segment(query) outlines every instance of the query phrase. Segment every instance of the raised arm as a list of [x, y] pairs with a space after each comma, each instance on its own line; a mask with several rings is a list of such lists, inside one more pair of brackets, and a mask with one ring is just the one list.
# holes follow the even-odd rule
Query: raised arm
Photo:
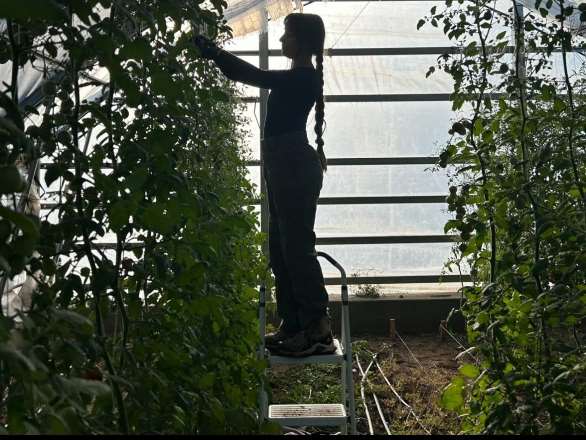
[[262, 70], [226, 51], [221, 50], [214, 42], [203, 36], [198, 36], [193, 40], [204, 58], [212, 59], [229, 79], [245, 83], [255, 87], [270, 89], [282, 87], [286, 87], [290, 80], [292, 75], [290, 70]]
[[283, 87], [287, 85], [291, 78], [291, 70], [262, 70], [226, 51], [221, 50], [212, 58], [220, 69], [229, 79], [247, 84], [256, 87], [268, 89]]

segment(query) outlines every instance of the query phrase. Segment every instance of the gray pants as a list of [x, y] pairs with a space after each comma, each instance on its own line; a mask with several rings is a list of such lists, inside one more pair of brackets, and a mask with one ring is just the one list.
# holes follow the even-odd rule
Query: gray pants
[[315, 250], [316, 236], [314, 232], [314, 226], [317, 204], [323, 181], [323, 174], [317, 152], [308, 142], [306, 132], [300, 131], [263, 139], [262, 143], [264, 162], [263, 166], [269, 202], [269, 241], [270, 265], [275, 276], [277, 309], [287, 331], [295, 332], [308, 327], [311, 322], [327, 315], [328, 297], [321, 268]]

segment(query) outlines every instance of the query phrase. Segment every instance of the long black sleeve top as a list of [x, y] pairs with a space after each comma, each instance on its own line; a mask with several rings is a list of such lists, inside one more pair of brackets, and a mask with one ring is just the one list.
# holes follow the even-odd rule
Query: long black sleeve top
[[229, 79], [241, 82], [252, 86], [270, 90], [267, 107], [267, 115], [264, 127], [264, 137], [279, 135], [292, 131], [305, 130], [309, 113], [319, 95], [321, 86], [318, 72], [312, 67], [298, 67], [287, 70], [262, 70], [226, 51], [221, 51], [213, 59], [220, 69]]

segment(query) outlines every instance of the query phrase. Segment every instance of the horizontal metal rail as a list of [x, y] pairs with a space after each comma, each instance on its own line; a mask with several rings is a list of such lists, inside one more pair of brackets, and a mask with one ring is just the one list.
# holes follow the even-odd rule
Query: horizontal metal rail
[[318, 199], [318, 204], [323, 205], [366, 204], [389, 204], [430, 203], [446, 203], [447, 195], [425, 195], [421, 196], [360, 196], [338, 197], [325, 197]]
[[[317, 237], [316, 242], [317, 245], [352, 245], [375, 244], [380, 244], [439, 243], [458, 242], [461, 238], [457, 235], [392, 235], [384, 236], [345, 236]], [[116, 249], [116, 242], [100, 242], [98, 243], [93, 243], [92, 246], [99, 249]], [[123, 249], [128, 250], [144, 248], [144, 242], [128, 242], [123, 244]]]
[[[439, 158], [437, 157], [371, 157], [369, 158], [358, 157], [354, 158], [327, 158], [327, 166], [367, 165], [429, 165], [436, 164]], [[249, 160], [244, 163], [248, 166], [259, 166], [262, 162], [259, 160]]]
[[316, 242], [317, 245], [352, 245], [375, 244], [403, 244], [426, 243], [439, 243], [456, 242], [460, 241], [460, 237], [457, 235], [397, 235], [395, 236], [347, 236], [325, 237], [317, 237]]
[[[438, 93], [436, 94], [356, 94], [334, 95], [325, 95], [323, 99], [327, 102], [425, 102], [450, 101], [451, 93]], [[260, 98], [253, 96], [241, 97], [242, 102], [249, 103], [258, 102]]]
[[[391, 48], [387, 47], [381, 48], [336, 48], [324, 50], [324, 55], [329, 56], [382, 56], [405, 55], [440, 55], [446, 53], [457, 53], [463, 50], [455, 46], [430, 46], [428, 47], [403, 47]], [[231, 53], [238, 56], [259, 56], [259, 50], [234, 50], [226, 49]], [[282, 56], [282, 51], [279, 49], [271, 49], [267, 52], [269, 56]]]
[[[318, 205], [343, 205], [366, 204], [419, 204], [424, 203], [429, 204], [446, 202], [447, 195], [422, 195], [420, 196], [360, 196], [338, 197], [324, 197], [318, 199]], [[41, 209], [51, 209], [58, 208], [60, 204], [56, 203], [47, 202], [41, 204]], [[255, 205], [259, 205], [261, 200], [255, 199], [246, 206]]]
[[[408, 56], [421, 55], [432, 55], [455, 54], [463, 52], [464, 48], [456, 46], [430, 46], [428, 47], [384, 47], [378, 48], [374, 47], [356, 48], [336, 48], [328, 49], [327, 47], [324, 51], [324, 56], [399, 56], [404, 55]], [[514, 46], [509, 46], [502, 48], [492, 46], [488, 46], [486, 50], [490, 53], [514, 53]], [[226, 49], [231, 53], [238, 56], [259, 56], [259, 50], [234, 50]], [[268, 55], [273, 57], [282, 56], [282, 51], [279, 49], [270, 49]], [[538, 48], [527, 50], [526, 53], [542, 53], [546, 52], [547, 48]], [[561, 52], [561, 48], [556, 48], [551, 51], [557, 53]], [[583, 49], [574, 46], [573, 51], [578, 51]]]
[[[108, 242], [96, 243], [92, 243], [92, 247], [99, 249], [106, 250], [116, 250], [117, 244], [113, 242]], [[122, 249], [125, 250], [141, 249], [145, 247], [144, 242], [132, 242], [128, 243], [122, 243]], [[81, 246], [79, 247], [85, 246], [81, 243], [74, 246]]]
[[[429, 283], [462, 282], [468, 282], [472, 281], [470, 275], [465, 274], [461, 276], [459, 275], [409, 275], [387, 276], [374, 276], [370, 277], [366, 276], [362, 277], [355, 277], [349, 276], [346, 282], [350, 285], [367, 284], [413, 284], [420, 283], [425, 284]], [[326, 285], [337, 285], [341, 284], [341, 277], [325, 277], [324, 280]]]
[[[372, 157], [328, 158], [327, 161], [328, 166], [364, 165], [429, 165], [436, 164], [439, 158], [434, 156], [416, 156], [412, 157]], [[244, 162], [246, 166], [259, 166], [262, 162], [259, 160], [248, 160]], [[48, 163], [41, 163], [41, 169], [46, 169], [52, 164]], [[102, 169], [112, 169], [111, 164], [106, 164], [100, 167]]]
[[[432, 93], [430, 94], [356, 94], [334, 95], [325, 95], [324, 100], [329, 103], [336, 102], [343, 103], [366, 102], [443, 102], [450, 101], [452, 94], [450, 93]], [[242, 102], [249, 103], [259, 102], [259, 98], [254, 96], [241, 97]], [[492, 94], [487, 94], [492, 100], [497, 100], [501, 97], [506, 96], [503, 94], [494, 93]]]

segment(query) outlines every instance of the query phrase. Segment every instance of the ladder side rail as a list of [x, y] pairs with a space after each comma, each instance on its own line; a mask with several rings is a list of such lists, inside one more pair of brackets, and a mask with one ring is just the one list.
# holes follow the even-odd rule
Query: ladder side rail
[[[265, 304], [266, 296], [266, 285], [264, 281], [262, 281], [259, 291], [259, 327], [260, 343], [257, 355], [258, 359], [261, 360], [265, 359], [265, 344], [264, 337], [266, 325], [266, 313], [265, 309], [266, 303]], [[265, 381], [263, 376], [260, 382], [258, 397], [258, 401], [260, 413], [259, 415], [261, 424], [268, 418], [268, 397], [265, 388]]]
[[344, 402], [348, 412], [348, 416], [350, 420], [350, 431], [354, 436], [357, 432], [356, 427], [354, 388], [352, 370], [352, 349], [350, 335], [349, 304], [348, 287], [346, 273], [343, 267], [335, 260], [330, 256], [324, 252], [318, 251], [316, 254], [326, 259], [340, 271], [342, 284], [341, 289], [341, 298], [342, 302], [341, 317], [341, 322], [342, 326], [341, 333], [343, 344], [343, 349], [345, 358], [343, 372], [343, 387], [345, 390]]
[[346, 377], [347, 388], [346, 405], [348, 409], [351, 424], [350, 431], [354, 436], [357, 432], [356, 427], [355, 404], [354, 393], [353, 372], [352, 367], [353, 357], [350, 333], [349, 306], [349, 302], [347, 282], [345, 273], [342, 273], [342, 324], [344, 328], [343, 334]]
[[265, 356], [265, 341], [264, 337], [266, 329], [266, 286], [264, 282], [260, 285], [259, 294], [259, 332], [260, 338], [259, 355], [259, 359], [263, 359]]
[[[259, 295], [259, 305], [258, 309], [259, 317], [259, 330], [260, 342], [258, 350], [257, 357], [260, 360], [265, 360], [266, 358], [265, 340], [266, 324], [266, 292], [267, 280], [270, 275], [270, 264], [269, 264], [260, 282]], [[258, 400], [260, 412], [260, 422], [263, 423], [268, 417], [268, 396], [265, 390], [265, 379], [264, 376], [261, 378]]]

